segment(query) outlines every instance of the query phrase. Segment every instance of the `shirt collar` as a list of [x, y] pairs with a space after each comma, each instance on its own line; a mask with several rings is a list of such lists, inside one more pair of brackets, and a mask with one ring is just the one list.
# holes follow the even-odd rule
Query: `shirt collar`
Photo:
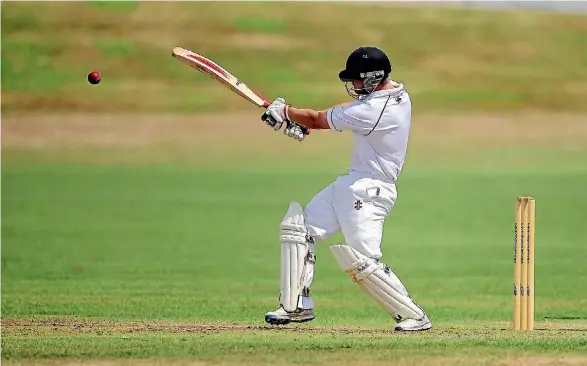
[[392, 81], [391, 82], [394, 87], [394, 88], [390, 89], [380, 90], [373, 92], [369, 94], [368, 98], [376, 98], [380, 97], [389, 96], [393, 97], [398, 96], [405, 91], [405, 89], [403, 83], [399, 83]]

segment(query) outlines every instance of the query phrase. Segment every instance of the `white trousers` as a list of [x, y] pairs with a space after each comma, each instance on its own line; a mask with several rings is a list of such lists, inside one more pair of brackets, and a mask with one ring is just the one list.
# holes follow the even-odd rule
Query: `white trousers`
[[397, 191], [394, 183], [380, 180], [368, 175], [352, 172], [347, 175], [340, 176], [316, 195], [306, 206], [304, 213], [305, 221], [309, 234], [313, 236], [316, 243], [325, 239], [341, 230], [346, 244], [352, 247], [370, 258], [377, 259], [382, 257], [381, 244], [385, 219], [390, 213], [397, 199]]

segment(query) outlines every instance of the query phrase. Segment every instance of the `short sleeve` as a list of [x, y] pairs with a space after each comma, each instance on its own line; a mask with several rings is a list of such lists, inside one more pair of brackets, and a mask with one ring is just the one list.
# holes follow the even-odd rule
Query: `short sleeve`
[[377, 116], [375, 118], [371, 118], [369, 110], [365, 104], [361, 103], [354, 103], [347, 106], [340, 106], [329, 109], [326, 113], [327, 121], [331, 129], [340, 132], [347, 130], [350, 130], [360, 132], [368, 132], [372, 130]]

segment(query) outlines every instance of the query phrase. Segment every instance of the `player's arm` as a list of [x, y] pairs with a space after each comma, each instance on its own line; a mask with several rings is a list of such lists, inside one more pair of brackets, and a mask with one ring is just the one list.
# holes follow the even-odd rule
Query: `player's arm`
[[326, 111], [318, 111], [310, 109], [299, 109], [291, 106], [286, 109], [287, 118], [291, 121], [307, 127], [311, 129], [329, 129], [330, 127], [327, 122]]
[[350, 104], [351, 103], [343, 103], [324, 111], [318, 111], [311, 109], [302, 109], [289, 106], [285, 103], [285, 99], [280, 97], [271, 103], [267, 108], [261, 119], [267, 124], [277, 131], [285, 124], [284, 133], [287, 135], [301, 141], [308, 134], [310, 129], [331, 129], [327, 116], [328, 112], [336, 108]]
[[[286, 111], [287, 113], [287, 118], [292, 121], [307, 127], [311, 129], [330, 129], [327, 119], [327, 111], [329, 110], [318, 111], [310, 109], [300, 109], [293, 107], [289, 106]], [[339, 107], [343, 107], [348, 105], [353, 102], [345, 102], [334, 106], [331, 108]]]

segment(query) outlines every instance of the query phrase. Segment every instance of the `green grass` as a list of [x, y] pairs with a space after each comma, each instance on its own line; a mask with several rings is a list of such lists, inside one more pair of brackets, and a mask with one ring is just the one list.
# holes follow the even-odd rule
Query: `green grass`
[[[361, 45], [378, 45], [388, 52], [394, 66], [393, 78], [405, 82], [421, 111], [541, 109], [552, 110], [585, 111], [584, 95], [587, 82], [587, 25], [587, 16], [523, 11], [502, 12], [452, 8], [426, 8], [384, 5], [366, 5], [326, 3], [225, 3], [81, 2], [22, 3], [2, 3], [2, 108], [4, 112], [97, 110], [107, 112], [142, 111], [148, 103], [150, 112], [210, 112], [242, 109], [247, 104], [204, 76], [173, 59], [170, 54], [173, 47], [182, 46], [210, 57], [271, 99], [284, 94], [293, 104], [321, 108], [348, 98], [337, 76], [351, 50]], [[105, 80], [98, 86], [88, 85], [85, 76], [93, 68], [102, 72]], [[378, 16], [355, 16], [359, 12]], [[137, 101], [138, 94], [145, 103]]]
[[[442, 335], [410, 337], [386, 334], [364, 335], [358, 338], [356, 334], [333, 335], [329, 334], [309, 334], [286, 332], [253, 331], [243, 334], [219, 333], [205, 336], [189, 334], [175, 335], [146, 335], [142, 334], [120, 335], [106, 335], [102, 337], [79, 335], [75, 337], [49, 337], [42, 339], [35, 337], [19, 337], [22, 354], [31, 357], [37, 356], [33, 350], [41, 348], [46, 350], [49, 357], [61, 357], [113, 358], [126, 356], [143, 357], [192, 357], [197, 354], [200, 359], [209, 362], [217, 362], [225, 358], [237, 359], [231, 353], [239, 354], [238, 360], [255, 359], [264, 363], [271, 360], [285, 356], [296, 363], [312, 360], [321, 364], [332, 362], [333, 352], [348, 357], [371, 361], [389, 357], [407, 359], [406, 352], [417, 354], [424, 350], [431, 356], [451, 355], [454, 348], [465, 348], [464, 356], [473, 355], [473, 350], [484, 356], [491, 355], [495, 358], [504, 356], [520, 348], [519, 354], [548, 355], [550, 351], [577, 355], [587, 344], [579, 335], [572, 338], [564, 338], [552, 334], [546, 337], [487, 336], [482, 339], [477, 335]], [[15, 353], [16, 349], [12, 344], [8, 344], [7, 355]], [[356, 357], [360, 352], [371, 353], [361, 357]], [[448, 344], [452, 345], [449, 349], [445, 348]], [[278, 357], [272, 353], [280, 353]]]
[[87, 1], [90, 5], [101, 9], [110, 11], [115, 12], [129, 13], [138, 8], [139, 2], [135, 1], [101, 1]]
[[[391, 358], [402, 364], [494, 364], [498, 361], [534, 364], [584, 363], [587, 358], [587, 300], [581, 288], [587, 279], [584, 214], [587, 178], [584, 119], [567, 115], [468, 116], [439, 118], [419, 115], [415, 118], [408, 161], [399, 183], [399, 201], [386, 226], [383, 246], [385, 262], [392, 266], [433, 319], [435, 330], [424, 334], [402, 335], [389, 332], [394, 322], [341, 272], [326, 246], [342, 239], [340, 234], [318, 247], [318, 265], [313, 289], [318, 318], [308, 325], [279, 328], [264, 327], [263, 314], [276, 306], [279, 271], [278, 225], [291, 199], [304, 203], [346, 168], [351, 135], [315, 132], [301, 145], [252, 122], [259, 116], [171, 116], [111, 115], [106, 117], [86, 114], [75, 116], [11, 117], [3, 119], [2, 212], [2, 357], [16, 364], [76, 364], [81, 361], [102, 364], [150, 364], [184, 363], [273, 365], [308, 363], [327, 365], [383, 364]], [[514, 197], [531, 194], [537, 201], [536, 254], [536, 332], [529, 334], [512, 333], [512, 238]], [[251, 121], [248, 138], [240, 134], [239, 123]]]
[[132, 55], [135, 53], [134, 46], [133, 44], [125, 42], [119, 38], [101, 38], [96, 40], [96, 46], [105, 57], [112, 56], [123, 56], [121, 57]]
[[247, 17], [237, 18], [234, 22], [234, 26], [237, 30], [248, 31], [252, 31], [271, 34], [272, 33], [286, 33], [286, 28], [285, 24], [282, 20], [273, 18], [261, 18], [257, 16], [255, 17]]
[[[61, 335], [57, 328], [4, 327], [3, 354], [7, 359], [59, 357], [194, 357], [203, 361], [222, 360], [225, 353], [262, 362], [265, 352], [292, 354], [296, 349], [306, 350], [326, 364], [343, 355], [347, 353], [363, 360], [392, 356], [411, 350], [426, 350], [427, 357], [475, 354], [481, 356], [542, 354], [586, 352], [587, 300], [580, 290], [587, 279], [587, 270], [582, 264], [587, 252], [582, 240], [587, 236], [581, 213], [587, 202], [587, 172], [572, 170], [550, 173], [535, 169], [524, 174], [506, 173], [489, 175], [474, 171], [405, 173], [400, 186], [400, 201], [385, 229], [384, 258], [400, 274], [416, 299], [425, 306], [438, 330], [428, 335], [407, 337], [380, 332], [392, 326], [390, 318], [340, 272], [326, 245], [319, 246], [314, 292], [318, 317], [309, 327], [348, 327], [377, 328], [375, 334], [359, 337], [332, 331], [314, 333], [276, 332], [269, 329], [230, 329], [218, 332], [182, 331], [145, 329], [128, 333], [125, 323], [138, 321], [156, 326], [157, 322], [217, 323], [262, 325], [263, 314], [276, 304], [279, 268], [278, 223], [291, 198], [304, 203], [337, 173], [336, 169], [292, 173], [171, 166], [129, 167], [8, 165], [3, 167], [2, 274], [2, 316], [4, 321], [22, 319], [99, 321], [86, 332], [74, 326]], [[536, 259], [536, 316], [538, 332], [532, 335], [516, 335], [508, 331], [512, 308], [511, 288], [512, 276], [511, 237], [513, 197], [523, 190], [537, 198]], [[359, 355], [370, 349], [368, 358]]]

